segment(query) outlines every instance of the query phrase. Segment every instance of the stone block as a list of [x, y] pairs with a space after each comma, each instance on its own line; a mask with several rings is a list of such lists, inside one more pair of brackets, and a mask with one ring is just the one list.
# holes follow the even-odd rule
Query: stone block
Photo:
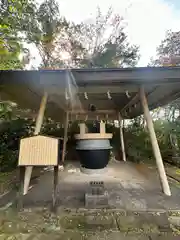
[[86, 193], [85, 194], [85, 207], [88, 208], [103, 208], [108, 207], [108, 202], [109, 196], [107, 191], [105, 190], [104, 183], [103, 181], [91, 181], [88, 188]]
[[102, 181], [91, 181], [89, 187], [88, 192], [92, 194], [93, 195], [103, 195], [105, 191], [104, 184]]
[[98, 194], [86, 193], [85, 196], [85, 207], [90, 208], [104, 208], [109, 206], [108, 203], [109, 196], [106, 190], [103, 194]]

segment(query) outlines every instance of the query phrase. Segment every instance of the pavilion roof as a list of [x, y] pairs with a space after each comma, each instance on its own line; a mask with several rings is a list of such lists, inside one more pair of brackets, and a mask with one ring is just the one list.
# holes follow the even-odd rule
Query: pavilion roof
[[[61, 120], [65, 109], [73, 110], [72, 111], [71, 117], [77, 117], [81, 115], [83, 119], [88, 113], [90, 118], [94, 118], [97, 115], [104, 118], [108, 116], [110, 118], [117, 119], [117, 113], [119, 110], [124, 118], [133, 118], [143, 113], [142, 110], [138, 93], [140, 85], [144, 86], [150, 110], [166, 104], [180, 97], [180, 67], [146, 67], [142, 68], [125, 68], [105, 69], [101, 68], [95, 69], [72, 69], [52, 70], [14, 71], [0, 71], [0, 96], [2, 100], [8, 100], [16, 102], [22, 109], [30, 109], [33, 111], [37, 111], [44, 92], [48, 92], [48, 101], [46, 115], [56, 120]], [[89, 103], [95, 105], [97, 109], [95, 113], [88, 112]], [[73, 99], [73, 107], [68, 103], [69, 99]]]

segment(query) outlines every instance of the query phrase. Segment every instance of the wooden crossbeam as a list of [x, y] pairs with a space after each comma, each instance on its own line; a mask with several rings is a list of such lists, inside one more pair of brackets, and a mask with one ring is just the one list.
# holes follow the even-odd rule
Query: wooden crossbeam
[[79, 87], [78, 89], [78, 93], [81, 94], [85, 93], [86, 91], [87, 95], [90, 94], [100, 94], [104, 93], [105, 94], [109, 91], [111, 93], [118, 93], [122, 94], [126, 92], [127, 90], [131, 93], [139, 92], [138, 91], [138, 84], [137, 86], [135, 85], [123, 85], [123, 84], [120, 86], [113, 86], [111, 85], [107, 86], [109, 85], [102, 86], [104, 85], [100, 86], [99, 85], [97, 86], [92, 86], [94, 87], [89, 86], [85, 87]]

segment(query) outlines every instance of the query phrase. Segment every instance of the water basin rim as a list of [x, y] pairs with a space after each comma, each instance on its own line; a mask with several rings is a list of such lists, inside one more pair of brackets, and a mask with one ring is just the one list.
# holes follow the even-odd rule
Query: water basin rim
[[111, 146], [107, 146], [109, 147], [90, 147], [88, 148], [89, 147], [82, 148], [84, 147], [80, 148], [82, 147], [76, 147], [76, 150], [108, 150], [114, 148]]
[[76, 140], [101, 140], [112, 139], [113, 134], [109, 133], [99, 134], [101, 133], [84, 133], [86, 134], [81, 135], [83, 134], [75, 134], [74, 136]]

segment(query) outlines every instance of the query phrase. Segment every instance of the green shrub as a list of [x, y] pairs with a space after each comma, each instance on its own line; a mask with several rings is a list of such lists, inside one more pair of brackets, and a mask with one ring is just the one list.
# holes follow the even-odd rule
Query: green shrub
[[[35, 125], [34, 121], [30, 119], [21, 119], [20, 118], [13, 120], [5, 121], [0, 124], [0, 165], [1, 171], [10, 171], [17, 166], [18, 155], [20, 139], [26, 137], [31, 136], [33, 133]], [[148, 131], [138, 121], [134, 121], [123, 129], [124, 135], [126, 153], [129, 160], [135, 162], [148, 161], [155, 162], [154, 159], [152, 148]], [[154, 122], [154, 124], [156, 133], [163, 159], [168, 159], [173, 156], [174, 152], [170, 139], [170, 134], [174, 134], [177, 139], [178, 145], [180, 144], [180, 122], [173, 122], [158, 120]], [[63, 138], [64, 134], [64, 129], [63, 125], [50, 120], [46, 120], [43, 125], [41, 133], [45, 135], [54, 136], [54, 137]], [[121, 157], [121, 150], [120, 135], [119, 128], [114, 126], [113, 124], [108, 123], [106, 126], [106, 131], [114, 134], [111, 140], [111, 144], [116, 152], [120, 153]], [[78, 127], [79, 120], [69, 124], [68, 135], [68, 149], [71, 149], [75, 144], [74, 134], [79, 133], [79, 125]], [[89, 132], [93, 131], [93, 121], [87, 121]]]

